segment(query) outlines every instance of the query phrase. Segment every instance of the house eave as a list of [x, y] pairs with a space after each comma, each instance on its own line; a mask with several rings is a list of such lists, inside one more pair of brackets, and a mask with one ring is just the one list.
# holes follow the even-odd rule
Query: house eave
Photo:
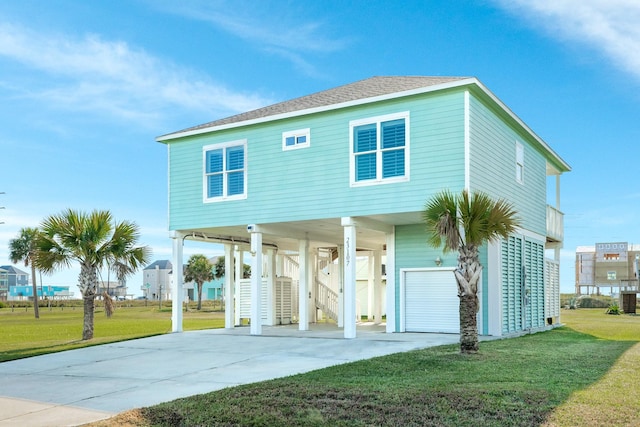
[[551, 166], [559, 174], [571, 171], [571, 167], [541, 138], [518, 117], [515, 113], [474, 76], [464, 79], [403, 91], [328, 105], [261, 117], [253, 119], [213, 126], [176, 132], [156, 137], [156, 142], [167, 143], [172, 140], [214, 132], [291, 118], [363, 105], [421, 94], [436, 92], [449, 89], [468, 87], [475, 87], [503, 111], [519, 126], [526, 132], [549, 154], [548, 159]]
[[290, 118], [362, 105], [420, 94], [439, 91], [479, 83], [476, 77], [460, 80], [403, 91], [365, 98], [339, 103], [289, 112], [262, 117], [254, 119], [214, 126], [207, 127], [172, 133], [160, 136], [156, 138], [156, 142], [163, 142], [181, 138], [219, 131]]

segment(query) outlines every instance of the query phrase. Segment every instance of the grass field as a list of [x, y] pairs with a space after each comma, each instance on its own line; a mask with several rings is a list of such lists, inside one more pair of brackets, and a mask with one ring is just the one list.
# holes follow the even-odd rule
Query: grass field
[[640, 316], [609, 316], [601, 309], [582, 309], [562, 312], [566, 327], [517, 338], [482, 343], [480, 355], [460, 356], [457, 346], [446, 346], [392, 355], [324, 369], [277, 380], [226, 389], [127, 412], [94, 426], [126, 425], [131, 426], [194, 426], [198, 425], [305, 426], [608, 426], [640, 426]]
[[[83, 307], [70, 307], [40, 308], [40, 319], [35, 319], [32, 310], [4, 308], [0, 310], [1, 339], [0, 344], [0, 362], [47, 353], [166, 333], [171, 331], [171, 308], [150, 303], [146, 306], [140, 304], [130, 307], [121, 302], [111, 318], [106, 317], [102, 308], [97, 308], [94, 321], [94, 339], [82, 342]], [[192, 330], [224, 327], [224, 313], [205, 309], [201, 311], [192, 310], [184, 312], [183, 330]]]
[[[121, 414], [96, 426], [252, 425], [323, 426], [414, 425], [469, 426], [571, 426], [640, 425], [640, 316], [607, 316], [604, 309], [562, 310], [562, 320], [568, 326], [551, 331], [516, 338], [482, 343], [480, 355], [460, 356], [457, 346], [446, 346], [392, 355], [320, 370], [300, 375], [203, 394]], [[82, 312], [81, 307], [41, 309], [41, 319], [35, 320], [32, 311], [0, 309], [2, 336], [0, 343], [0, 361], [78, 347], [165, 333], [170, 330], [171, 309], [150, 304], [146, 307], [119, 307], [110, 320], [99, 307], [95, 319], [95, 338], [89, 342], [81, 342]], [[184, 330], [223, 327], [223, 312], [206, 310], [184, 312]]]

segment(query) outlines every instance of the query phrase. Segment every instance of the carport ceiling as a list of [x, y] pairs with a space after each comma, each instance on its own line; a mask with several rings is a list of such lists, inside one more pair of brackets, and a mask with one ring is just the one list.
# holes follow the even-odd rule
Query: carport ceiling
[[[341, 218], [321, 219], [280, 223], [258, 224], [259, 229], [263, 232], [263, 243], [274, 245], [283, 250], [298, 250], [300, 240], [308, 238], [312, 247], [334, 247], [343, 243], [344, 235], [344, 229], [341, 223]], [[356, 231], [356, 245], [359, 250], [365, 250], [382, 249], [386, 243], [386, 235], [384, 231], [376, 230], [376, 224], [380, 224], [380, 229], [392, 225], [412, 224], [420, 222], [420, 213], [406, 213], [405, 214], [381, 215], [353, 218], [358, 224]], [[250, 241], [250, 235], [246, 225], [181, 230], [188, 235], [195, 231], [197, 236], [205, 236], [214, 241], [218, 239], [227, 240], [232, 240], [240, 244], [245, 244]], [[205, 238], [195, 238], [197, 240], [208, 240]], [[187, 236], [187, 239], [194, 238]]]

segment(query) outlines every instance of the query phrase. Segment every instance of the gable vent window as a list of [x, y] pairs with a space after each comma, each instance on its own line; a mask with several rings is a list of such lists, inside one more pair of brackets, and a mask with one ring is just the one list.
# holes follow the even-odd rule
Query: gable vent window
[[203, 147], [204, 167], [204, 180], [203, 185], [205, 202], [229, 200], [246, 198], [246, 163], [245, 159], [246, 147], [246, 140], [242, 140], [226, 143], [210, 145]]
[[409, 112], [402, 113], [355, 121], [350, 122], [350, 136], [351, 142], [350, 146], [351, 156], [350, 168], [351, 172], [351, 185], [355, 186], [404, 181], [408, 180], [409, 174]]
[[284, 132], [282, 136], [282, 145], [283, 151], [289, 150], [310, 147], [310, 129], [308, 128], [306, 129], [296, 130], [294, 131]]

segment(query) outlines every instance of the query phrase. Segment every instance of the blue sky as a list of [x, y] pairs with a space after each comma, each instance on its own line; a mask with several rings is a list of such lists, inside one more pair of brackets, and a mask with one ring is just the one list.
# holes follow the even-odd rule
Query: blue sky
[[[117, 0], [105, 1], [0, 1], [0, 193], [0, 222], [0, 265], [9, 264], [8, 243], [23, 226], [37, 226], [44, 218], [68, 208], [84, 210], [110, 209], [118, 220], [133, 220], [141, 226], [142, 242], [152, 247], [155, 259], [170, 258], [171, 244], [167, 230], [167, 148], [153, 140], [157, 136], [251, 109], [378, 75], [476, 76], [574, 168], [562, 178], [562, 210], [565, 214], [565, 244], [562, 253], [562, 292], [573, 292], [575, 247], [610, 241], [640, 242], [640, 189], [635, 179], [640, 156], [640, 4], [635, 0], [372, 1], [199, 1]], [[76, 291], [78, 269], [72, 268], [43, 279], [45, 284], [66, 284]], [[217, 247], [187, 243], [185, 254], [200, 252], [217, 256]], [[128, 280], [130, 290], [140, 295], [141, 273]]]

